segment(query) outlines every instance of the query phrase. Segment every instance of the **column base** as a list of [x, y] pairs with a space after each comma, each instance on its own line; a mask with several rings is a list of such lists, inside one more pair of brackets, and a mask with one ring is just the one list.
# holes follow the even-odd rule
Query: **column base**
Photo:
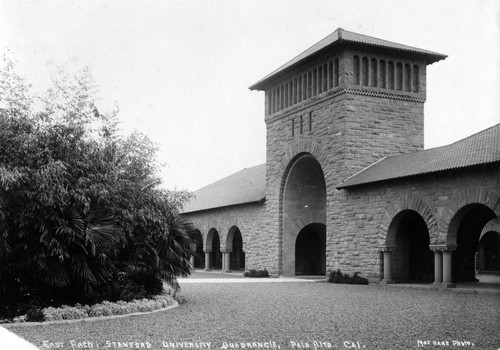
[[395, 281], [394, 280], [390, 280], [386, 281], [387, 280], [383, 280], [378, 284], [382, 285], [395, 284]]
[[438, 287], [441, 289], [456, 288], [456, 284], [452, 283], [440, 283], [442, 284]]

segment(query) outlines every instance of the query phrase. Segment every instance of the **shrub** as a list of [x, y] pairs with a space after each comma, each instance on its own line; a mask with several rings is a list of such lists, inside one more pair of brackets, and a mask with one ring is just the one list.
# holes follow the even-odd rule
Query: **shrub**
[[328, 278], [328, 282], [332, 283], [343, 284], [357, 284], [366, 285], [368, 284], [368, 280], [358, 275], [357, 271], [351, 276], [347, 274], [343, 274], [339, 269], [336, 271], [331, 271]]
[[14, 323], [26, 322], [27, 320], [27, 315], [23, 315], [21, 316], [15, 317], [13, 320]]
[[91, 307], [89, 311], [89, 316], [92, 317], [108, 316], [112, 315], [112, 312], [110, 308], [102, 304], [96, 304]]
[[266, 268], [263, 269], [265, 270], [257, 270], [253, 269], [244, 272], [244, 277], [258, 278], [265, 277], [269, 277], [269, 274]]
[[[52, 307], [48, 307], [42, 310], [43, 318], [44, 321], [51, 321], [62, 320], [62, 314], [61, 309]], [[32, 319], [29, 320], [32, 321]]]
[[88, 313], [81, 305], [77, 306], [70, 306], [64, 305], [58, 308], [50, 307], [43, 309], [43, 320], [48, 321], [62, 320], [66, 320], [79, 319], [88, 317]]
[[122, 315], [140, 312], [148, 312], [168, 307], [173, 304], [174, 300], [170, 295], [157, 295], [150, 299], [137, 299], [127, 302], [121, 300], [116, 302], [105, 301], [91, 306], [83, 305], [78, 303], [73, 306], [63, 305], [60, 307], [45, 307], [47, 308], [33, 307], [26, 315], [18, 316], [11, 321], [15, 322], [32, 322], [53, 321], [79, 319], [90, 317], [96, 317], [116, 315]]
[[26, 314], [26, 320], [30, 322], [39, 322], [43, 320], [44, 318], [44, 314], [41, 308], [36, 306], [29, 309]]

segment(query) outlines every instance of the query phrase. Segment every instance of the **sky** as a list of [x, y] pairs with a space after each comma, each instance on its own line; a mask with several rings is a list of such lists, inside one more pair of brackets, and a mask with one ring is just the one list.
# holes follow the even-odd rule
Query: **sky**
[[100, 88], [99, 111], [111, 111], [115, 103], [119, 105], [123, 132], [128, 133], [135, 129], [148, 135], [159, 147], [159, 160], [166, 165], [161, 173], [164, 188], [196, 190], [233, 173], [265, 162], [266, 130], [264, 120], [264, 92], [249, 91], [248, 87], [340, 27], [346, 30], [449, 55], [447, 59], [427, 66], [427, 100], [425, 106], [425, 148], [446, 145], [500, 122], [500, 2], [496, 0], [348, 0], [192, 0], [135, 1], [121, 0], [24, 0], [0, 0], [0, 53], [8, 49], [14, 53], [19, 71], [35, 90], [44, 91], [61, 66], [71, 72], [88, 66]]

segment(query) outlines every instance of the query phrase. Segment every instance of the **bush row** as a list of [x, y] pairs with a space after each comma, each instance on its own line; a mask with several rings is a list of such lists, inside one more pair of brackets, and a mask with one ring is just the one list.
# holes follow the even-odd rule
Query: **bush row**
[[244, 272], [244, 277], [260, 278], [261, 277], [269, 277], [269, 275], [268, 271], [264, 268], [264, 270], [257, 270], [253, 269]]
[[354, 273], [353, 276], [347, 275], [349, 274], [343, 274], [339, 269], [336, 271], [331, 271], [328, 277], [328, 282], [332, 283], [345, 284], [358, 284], [367, 285], [369, 281], [365, 278], [359, 276], [357, 272]]
[[159, 295], [151, 299], [133, 300], [130, 302], [121, 301], [113, 302], [105, 301], [91, 306], [87, 305], [76, 304], [73, 306], [64, 305], [60, 307], [48, 307], [41, 309], [32, 309], [25, 315], [14, 318], [12, 322], [37, 322], [80, 319], [90, 317], [96, 317], [129, 314], [139, 312], [148, 312], [168, 307], [173, 304], [174, 300], [170, 295]]

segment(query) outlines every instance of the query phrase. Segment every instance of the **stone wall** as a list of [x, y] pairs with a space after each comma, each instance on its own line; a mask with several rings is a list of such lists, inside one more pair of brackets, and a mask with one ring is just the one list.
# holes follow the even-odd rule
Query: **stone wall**
[[342, 214], [346, 219], [345, 225], [340, 231], [333, 233], [332, 249], [327, 255], [327, 270], [338, 269], [350, 273], [357, 272], [376, 281], [381, 277], [381, 256], [379, 247], [385, 246], [390, 223], [399, 212], [406, 209], [413, 210], [420, 214], [426, 223], [429, 233], [431, 245], [446, 244], [452, 218], [458, 210], [468, 204], [478, 203], [487, 206], [500, 217], [500, 165], [492, 165], [456, 170], [404, 179], [387, 181], [382, 183], [368, 184], [340, 191], [344, 199]]
[[[419, 227], [427, 227], [431, 245], [453, 245], [456, 237], [449, 236], [454, 216], [460, 208], [470, 203], [482, 203], [493, 211], [496, 216], [500, 216], [500, 180], [498, 164], [443, 172], [337, 190], [342, 181], [384, 157], [423, 150], [424, 124], [423, 112], [426, 95], [426, 64], [421, 57], [398, 51], [385, 50], [381, 48], [356, 51], [351, 48], [338, 52], [330, 52], [298, 66], [275, 81], [266, 90], [265, 120], [267, 133], [266, 200], [264, 204], [249, 204], [185, 214], [200, 230], [205, 240], [210, 229], [216, 229], [220, 236], [221, 252], [225, 249], [227, 233], [235, 225], [242, 233], [247, 269], [267, 268], [271, 273], [294, 274], [294, 239], [303, 227], [314, 222], [326, 225], [326, 270], [340, 269], [347, 273], [357, 272], [373, 281], [381, 279], [382, 270], [381, 246], [390, 247], [408, 238], [397, 237], [390, 225], [395, 216], [404, 209], [419, 213], [411, 220], [417, 220]], [[396, 275], [406, 275], [408, 257], [398, 252], [394, 256]], [[314, 203], [313, 212], [302, 201]], [[317, 175], [322, 173], [324, 182]]]
[[290, 112], [278, 113], [267, 118], [267, 184], [264, 235], [272, 238], [270, 249], [275, 252], [278, 271], [282, 272], [281, 259], [279, 255], [283, 250], [283, 189], [293, 161], [302, 154], [311, 154], [319, 163], [324, 173], [327, 192], [326, 208], [327, 214], [327, 255], [334, 238], [333, 233], [338, 232], [345, 224], [345, 219], [342, 215], [343, 197], [334, 189], [342, 180], [385, 156], [410, 152], [423, 149], [423, 103], [416, 100], [410, 101], [387, 97], [367, 96], [353, 92], [342, 92], [338, 90], [311, 101], [305, 105]]
[[192, 222], [202, 235], [203, 239], [203, 248], [205, 248], [208, 233], [211, 229], [215, 229], [219, 235], [220, 243], [220, 250], [225, 252], [226, 246], [226, 239], [231, 228], [235, 226], [238, 227], [241, 233], [243, 242], [243, 250], [245, 254], [246, 261], [245, 265], [247, 269], [269, 267], [273, 266], [274, 260], [273, 254], [266, 249], [267, 238], [261, 235], [263, 223], [262, 219], [264, 208], [264, 204], [253, 203], [255, 204], [247, 204], [183, 214], [188, 221]]

